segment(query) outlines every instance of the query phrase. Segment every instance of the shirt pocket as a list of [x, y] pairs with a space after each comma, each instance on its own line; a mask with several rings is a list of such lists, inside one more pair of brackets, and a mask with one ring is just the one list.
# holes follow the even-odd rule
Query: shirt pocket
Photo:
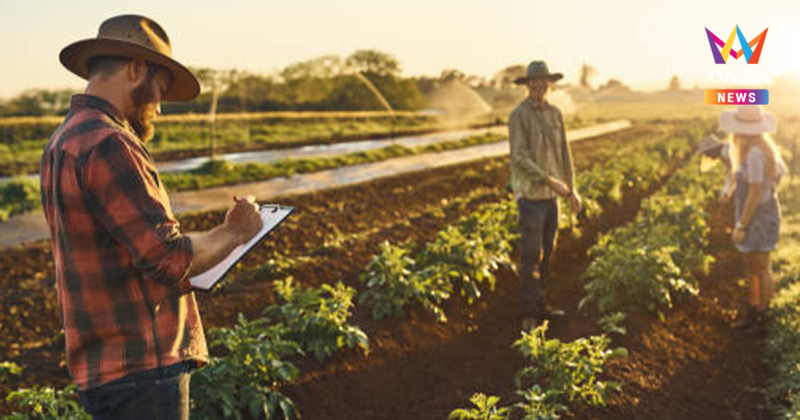
[[559, 139], [562, 129], [562, 124], [560, 118], [556, 115], [552, 115], [545, 119], [545, 123], [548, 134], [552, 136], [555, 139]]

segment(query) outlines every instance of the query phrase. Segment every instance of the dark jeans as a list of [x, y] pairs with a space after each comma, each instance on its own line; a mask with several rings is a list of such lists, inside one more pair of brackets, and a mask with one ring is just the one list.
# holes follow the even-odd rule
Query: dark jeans
[[545, 311], [545, 282], [547, 278], [548, 262], [556, 242], [559, 214], [557, 199], [547, 200], [536, 200], [518, 199], [520, 219], [521, 250], [520, 275], [523, 317], [541, 317]]
[[94, 420], [116, 419], [123, 420], [148, 420], [152, 419], [167, 420], [187, 420], [189, 416], [189, 394], [190, 372], [195, 366], [194, 362], [187, 361], [176, 364], [147, 371], [136, 372], [101, 386], [79, 392], [81, 404], [86, 411], [93, 416]]

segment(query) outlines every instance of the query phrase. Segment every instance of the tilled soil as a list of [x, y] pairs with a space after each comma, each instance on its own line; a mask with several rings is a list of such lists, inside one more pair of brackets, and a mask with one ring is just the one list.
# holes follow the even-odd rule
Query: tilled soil
[[[358, 306], [352, 320], [370, 335], [371, 353], [343, 352], [323, 364], [305, 360], [297, 362], [304, 374], [297, 383], [284, 388], [307, 419], [443, 419], [455, 407], [463, 407], [473, 392], [483, 391], [501, 396], [504, 401], [515, 401], [513, 378], [524, 362], [510, 344], [519, 337], [520, 305], [515, 273], [503, 268], [498, 274], [497, 288], [471, 306], [456, 298], [444, 306], [450, 322], [437, 324], [431, 315], [413, 309], [406, 318], [372, 321], [367, 307]], [[356, 186], [291, 197], [279, 201], [300, 209], [266, 244], [253, 252], [233, 275], [230, 284], [209, 294], [198, 294], [206, 328], [231, 325], [239, 311], [254, 317], [272, 301], [271, 280], [290, 274], [306, 286], [339, 281], [360, 289], [358, 277], [382, 240], [427, 242], [442, 228], [483, 203], [507, 199], [508, 170], [505, 159], [495, 159], [377, 180]], [[612, 397], [609, 407], [598, 409], [577, 408], [574, 418], [591, 419], [663, 418], [667, 419], [762, 418], [764, 377], [760, 360], [763, 343], [761, 333], [732, 331], [730, 324], [736, 308], [743, 303], [744, 291], [736, 283], [738, 255], [728, 245], [724, 228], [727, 215], [715, 212], [712, 251], [719, 258], [710, 275], [703, 278], [700, 298], [680, 299], [662, 322], [650, 315], [636, 315], [628, 320], [629, 333], [614, 342], [630, 349], [630, 358], [610, 362], [608, 376], [625, 384], [623, 394]], [[27, 367], [20, 382], [0, 384], [0, 397], [15, 388], [37, 385], [63, 386], [69, 382], [63, 363], [63, 348], [48, 245], [41, 243], [3, 250], [0, 254], [1, 285], [8, 291], [0, 299], [0, 360], [11, 360]], [[566, 340], [597, 333], [596, 316], [573, 310], [583, 294], [581, 275], [590, 261], [585, 252], [594, 243], [597, 234], [632, 219], [644, 194], [628, 194], [620, 205], [607, 205], [602, 216], [583, 227], [579, 237], [563, 233], [552, 265], [553, 275], [547, 291], [552, 302], [568, 311], [567, 317], [551, 322], [550, 335]], [[592, 153], [620, 141], [646, 137], [648, 132], [636, 129], [574, 145], [575, 160], [581, 169], [598, 163]], [[207, 229], [223, 219], [222, 211], [180, 217], [187, 230]], [[281, 272], [255, 271], [265, 260], [282, 257], [297, 260]], [[9, 410], [3, 403], [0, 413]]]
[[[700, 296], [678, 298], [673, 309], [665, 311], [663, 321], [651, 314], [633, 314], [626, 322], [629, 334], [615, 339], [614, 345], [629, 348], [630, 357], [609, 362], [607, 378], [623, 383], [623, 392], [612, 397], [607, 408], [578, 407], [567, 418], [586, 419], [768, 419], [763, 392], [766, 380], [762, 358], [764, 333], [761, 327], [739, 332], [731, 327], [737, 310], [746, 303], [746, 291], [737, 284], [742, 271], [738, 255], [730, 245], [727, 227], [731, 218], [727, 209], [716, 206], [712, 208], [711, 254], [718, 258], [709, 275], [701, 277]], [[480, 391], [500, 396], [505, 403], [518, 401], [513, 382], [514, 375], [524, 364], [522, 357], [509, 345], [520, 336], [520, 316], [516, 277], [511, 271], [499, 272], [497, 289], [472, 309], [461, 303], [448, 308], [450, 320], [447, 325], [435, 324], [424, 316], [413, 314], [403, 328], [390, 336], [370, 337], [381, 346], [368, 357], [349, 357], [337, 367], [329, 366], [306, 377], [286, 390], [309, 419], [444, 419], [452, 409], [467, 406], [470, 394]], [[628, 197], [619, 207], [609, 208], [604, 217], [587, 228], [582, 239], [564, 236], [552, 262], [554, 280], [548, 284], [548, 295], [556, 305], [568, 310], [568, 316], [551, 321], [548, 336], [568, 340], [599, 333], [594, 314], [579, 313], [574, 310], [583, 294], [580, 276], [589, 262], [585, 250], [597, 232], [611, 228], [632, 218], [638, 207], [638, 197]]]

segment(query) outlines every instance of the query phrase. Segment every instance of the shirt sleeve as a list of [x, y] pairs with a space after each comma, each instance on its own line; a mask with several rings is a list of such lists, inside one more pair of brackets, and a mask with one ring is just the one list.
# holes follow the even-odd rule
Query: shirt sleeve
[[545, 178], [545, 173], [535, 162], [532, 156], [532, 152], [527, 145], [524, 128], [522, 124], [522, 117], [517, 113], [513, 113], [509, 119], [509, 130], [510, 156], [513, 163], [528, 177], [535, 181], [543, 181]]
[[165, 285], [178, 287], [183, 292], [189, 292], [187, 275], [193, 259], [193, 250], [190, 238], [180, 232], [178, 223], [169, 209], [166, 197], [157, 180], [154, 167], [144, 151], [130, 144], [130, 140], [115, 134], [110, 136], [94, 147], [84, 161], [81, 174], [90, 209], [97, 219], [114, 238], [125, 246], [131, 254], [134, 267], [142, 272], [148, 278]]
[[763, 183], [764, 179], [765, 165], [765, 157], [762, 151], [756, 147], [752, 147], [747, 157], [747, 172], [748, 182], [752, 184], [758, 184]]

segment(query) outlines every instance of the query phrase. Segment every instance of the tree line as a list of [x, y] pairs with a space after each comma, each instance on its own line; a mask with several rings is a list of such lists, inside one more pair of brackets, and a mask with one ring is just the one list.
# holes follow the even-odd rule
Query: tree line
[[[512, 79], [525, 70], [522, 65], [510, 66], [502, 70], [489, 80], [453, 69], [443, 70], [439, 76], [402, 77], [400, 61], [391, 54], [376, 50], [359, 50], [346, 57], [327, 55], [288, 65], [276, 75], [265, 75], [232, 69], [192, 68], [202, 86], [202, 93], [192, 101], [181, 103], [164, 103], [161, 108], [165, 114], [250, 112], [269, 111], [326, 111], [385, 110], [383, 103], [369, 88], [368, 83], [373, 85], [394, 110], [420, 110], [426, 107], [425, 95], [445, 83], [459, 82], [471, 86], [490, 103], [503, 98], [503, 93], [512, 87]], [[36, 89], [26, 91], [6, 101], [0, 101], [0, 117], [64, 115], [68, 110], [71, 96], [79, 92], [68, 89], [48, 90]]]

